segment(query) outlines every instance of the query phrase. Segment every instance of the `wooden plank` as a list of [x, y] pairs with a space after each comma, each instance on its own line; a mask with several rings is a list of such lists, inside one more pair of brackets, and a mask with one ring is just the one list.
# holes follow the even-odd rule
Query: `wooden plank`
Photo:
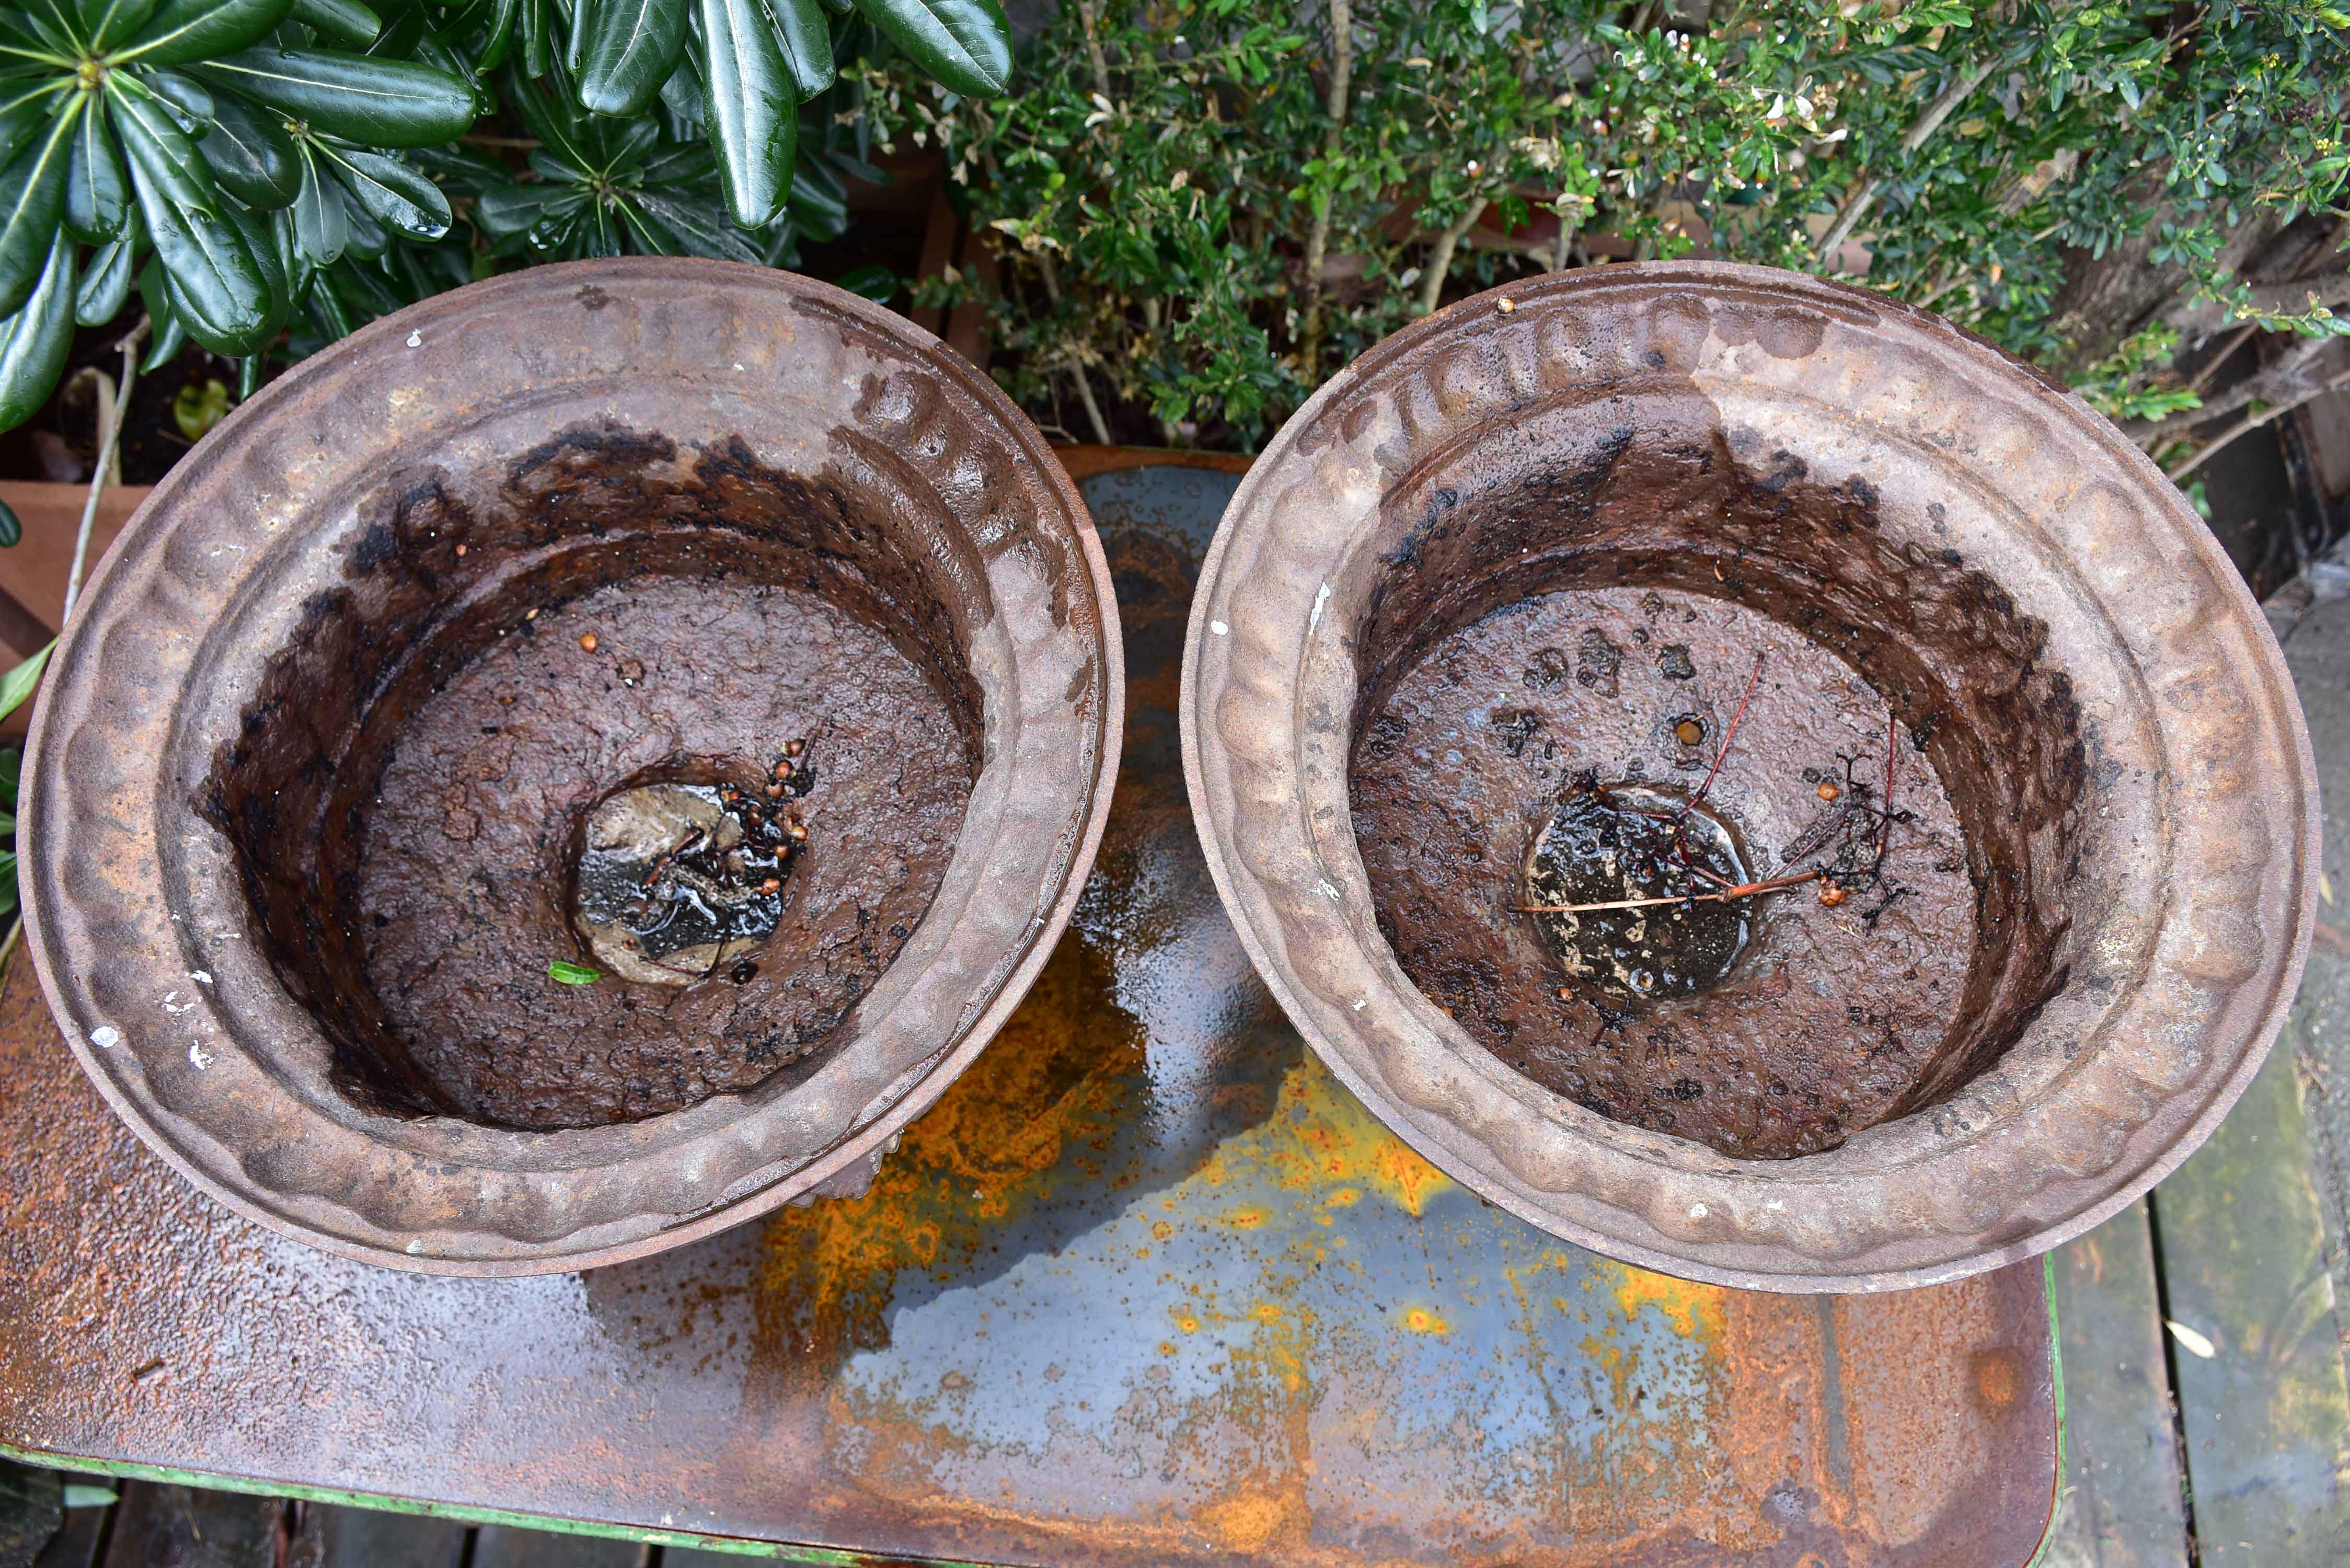
[[103, 1542], [111, 1510], [103, 1506], [68, 1509], [63, 1527], [34, 1561], [33, 1568], [95, 1568]]
[[245, 1568], [277, 1563], [286, 1506], [282, 1499], [133, 1480], [125, 1481], [105, 1560], [108, 1568]]
[[455, 1520], [330, 1504], [307, 1503], [298, 1506], [298, 1522], [286, 1563], [286, 1568], [461, 1568], [467, 1541], [468, 1526]]
[[2340, 1483], [2350, 1411], [2296, 1065], [2303, 1012], [2298, 1009], [2268, 1060], [2220, 1131], [2152, 1196], [2152, 1210], [2169, 1318], [2209, 1343], [2209, 1357], [2199, 1341], [2174, 1339], [2170, 1353], [2185, 1435], [2194, 1532], [2204, 1565], [2258, 1564], [2264, 1568], [2339, 1563], [2350, 1557], [2350, 1501]]
[[63, 1523], [60, 1481], [57, 1472], [0, 1459], [0, 1568], [26, 1568]]
[[[0, 587], [53, 632], [61, 623], [64, 594], [88, 486], [38, 483], [0, 482], [0, 502], [5, 502], [20, 519], [24, 534], [18, 545], [0, 550]], [[88, 562], [93, 569], [136, 506], [147, 497], [151, 486], [120, 486], [105, 493], [94, 527]]]
[[646, 1568], [652, 1549], [634, 1542], [531, 1530], [503, 1525], [484, 1525], [477, 1529], [469, 1568]]
[[2052, 1293], [2057, 1311], [2065, 1418], [2065, 1472], [2055, 1521], [2043, 1562], [2045, 1568], [2186, 1568], [2188, 1537], [2172, 1399], [2162, 1338], [2155, 1262], [2146, 1206], [2140, 1201], [2060, 1251], [2052, 1262]]

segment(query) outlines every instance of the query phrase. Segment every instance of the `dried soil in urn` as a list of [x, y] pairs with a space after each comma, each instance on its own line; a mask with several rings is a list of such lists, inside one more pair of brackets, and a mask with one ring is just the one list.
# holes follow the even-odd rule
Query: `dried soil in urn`
[[[1382, 929], [1413, 982], [1512, 1068], [1600, 1114], [1751, 1158], [1819, 1152], [1892, 1113], [1928, 1073], [1960, 1011], [1977, 944], [1977, 902], [1958, 815], [1908, 729], [1895, 730], [1885, 700], [1840, 659], [1756, 610], [1690, 593], [1616, 587], [1549, 593], [1508, 605], [1441, 638], [1394, 682], [1362, 729], [1351, 778], [1356, 830]], [[1659, 991], [1602, 982], [1570, 952], [1576, 918], [1527, 913], [1529, 851], [1560, 815], [1596, 787], [1627, 805], [1690, 800], [1713, 763], [1752, 679], [1752, 697], [1702, 802], [1741, 846], [1745, 871], [1756, 881], [1819, 869], [1835, 876], [1842, 901], [1825, 904], [1817, 882], [1742, 899], [1745, 944], [1719, 977]], [[1895, 741], [1892, 825], [1883, 816], [1888, 740]]]
[[[973, 763], [946, 701], [881, 632], [816, 596], [727, 574], [629, 578], [522, 620], [430, 697], [403, 728], [369, 812], [357, 900], [367, 976], [389, 1026], [421, 1075], [463, 1116], [515, 1127], [548, 1129], [645, 1117], [750, 1087], [820, 1047], [897, 955], [941, 885], [973, 784]], [[573, 925], [573, 881], [586, 815], [618, 788], [660, 781], [764, 791], [789, 741], [806, 740], [787, 804], [807, 826], [806, 848], [792, 859], [774, 932], [689, 985], [563, 984], [548, 978], [549, 961], [592, 961]]]

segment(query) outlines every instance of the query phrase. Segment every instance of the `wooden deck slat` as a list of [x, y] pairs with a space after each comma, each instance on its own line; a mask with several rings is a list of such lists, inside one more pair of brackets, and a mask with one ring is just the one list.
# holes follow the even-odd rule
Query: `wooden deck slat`
[[249, 1568], [276, 1563], [285, 1503], [279, 1499], [133, 1480], [123, 1485], [105, 1559], [107, 1568]]
[[484, 1525], [477, 1529], [469, 1568], [643, 1568], [652, 1550], [639, 1543], [606, 1538], [558, 1533], [498, 1525]]
[[2153, 1194], [2152, 1209], [2171, 1319], [2209, 1338], [2215, 1354], [2206, 1359], [2184, 1343], [2169, 1347], [2186, 1438], [2194, 1529], [2205, 1568], [2239, 1564], [2272, 1568], [2338, 1564], [2350, 1558], [2350, 1498], [2341, 1484], [2350, 1412], [2296, 1067], [2298, 1028], [2291, 1023], [2251, 1085], [2212, 1139]]
[[2057, 1311], [2064, 1393], [2066, 1447], [2064, 1489], [2043, 1568], [2185, 1568], [2189, 1557], [2173, 1404], [2161, 1335], [2155, 1262], [2146, 1207], [2141, 1201], [2062, 1250], [2054, 1262], [2053, 1287]]
[[286, 1568], [461, 1568], [469, 1527], [454, 1520], [329, 1504], [306, 1504], [286, 1560]]

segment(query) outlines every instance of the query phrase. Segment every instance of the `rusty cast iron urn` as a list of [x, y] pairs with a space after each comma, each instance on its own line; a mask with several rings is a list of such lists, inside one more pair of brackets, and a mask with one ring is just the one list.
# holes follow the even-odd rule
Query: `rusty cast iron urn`
[[2148, 460], [2064, 388], [1939, 319], [1875, 296], [1770, 269], [1697, 263], [1607, 266], [1477, 296], [1361, 356], [1288, 422], [1236, 493], [1203, 571], [1186, 650], [1181, 715], [1191, 799], [1218, 886], [1255, 963], [1310, 1044], [1369, 1107], [1447, 1173], [1554, 1234], [1638, 1264], [1732, 1286], [1800, 1292], [1889, 1289], [1943, 1281], [2032, 1255], [2090, 1228], [2147, 1190], [2210, 1134], [2260, 1064], [2293, 994], [2312, 929], [2319, 822], [2313, 761], [2291, 681], [2262, 616], [2208, 531]]
[[390, 317], [315, 355], [234, 413], [161, 483], [99, 569], [49, 669], [23, 786], [26, 940], [71, 1047], [112, 1106], [179, 1170], [237, 1211], [300, 1240], [372, 1262], [452, 1274], [576, 1270], [675, 1246], [792, 1199], [859, 1190], [899, 1133], [975, 1057], [1036, 975], [1070, 914], [1096, 850], [1116, 774], [1123, 679], [1113, 595], [1090, 519], [1040, 435], [983, 375], [898, 317], [833, 287], [749, 265], [625, 259], [536, 269], [459, 290]]

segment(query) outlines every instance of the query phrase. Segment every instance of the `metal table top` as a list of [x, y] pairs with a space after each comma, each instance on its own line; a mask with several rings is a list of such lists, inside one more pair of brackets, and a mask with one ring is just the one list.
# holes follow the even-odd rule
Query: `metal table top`
[[261, 1231], [198, 1197], [112, 1119], [74, 1067], [22, 964], [0, 1008], [0, 1447], [34, 1461], [721, 1544], [829, 1563], [881, 1557], [1021, 1563], [2023, 1564], [2041, 1544], [2057, 1480], [2059, 1389], [2042, 1263], [1898, 1295], [1812, 1299], [1730, 1292], [1638, 1271], [1553, 1241], [1450, 1182], [1373, 1120], [1304, 1049], [1256, 981], [1204, 873], [1182, 793], [1174, 707], [1190, 576], [1233, 481], [1228, 472], [1160, 467], [1098, 472], [1085, 483], [1118, 582], [1131, 679], [1128, 738], [1113, 824], [1076, 919], [1021, 1012], [853, 1201], [821, 1202], [650, 1259], [582, 1274], [514, 1281], [438, 1279], [375, 1270]]

